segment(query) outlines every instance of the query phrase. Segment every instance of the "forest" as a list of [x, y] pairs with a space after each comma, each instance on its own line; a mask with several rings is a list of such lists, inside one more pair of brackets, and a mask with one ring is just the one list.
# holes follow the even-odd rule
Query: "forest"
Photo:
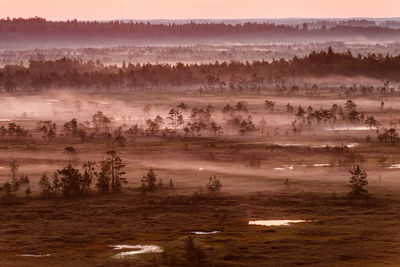
[[46, 44], [55, 43], [65, 46], [72, 44], [90, 44], [135, 42], [139, 43], [158, 42], [185, 42], [196, 41], [213, 42], [210, 40], [251, 42], [257, 40], [280, 40], [284, 41], [319, 39], [327, 39], [336, 40], [341, 38], [354, 40], [360, 37], [375, 40], [399, 40], [399, 29], [371, 25], [366, 27], [364, 23], [354, 23], [340, 24], [329, 27], [322, 25], [318, 27], [304, 23], [300, 25], [290, 25], [270, 23], [261, 23], [249, 22], [232, 24], [217, 22], [211, 23], [168, 23], [170, 24], [143, 22], [103, 21], [80, 21], [76, 20], [60, 21], [48, 21], [44, 18], [37, 17], [27, 19], [19, 18], [9, 19], [0, 19], [0, 41], [4, 44], [12, 44], [15, 48], [23, 42], [40, 43]]
[[4, 91], [9, 93], [21, 91], [40, 91], [53, 88], [98, 89], [145, 89], [149, 90], [156, 85], [159, 90], [174, 89], [186, 89], [203, 87], [235, 90], [248, 87], [259, 90], [269, 84], [284, 82], [287, 78], [306, 77], [324, 77], [332, 75], [347, 76], [366, 76], [376, 78], [383, 81], [389, 80], [398, 81], [400, 77], [400, 56], [370, 54], [365, 56], [353, 56], [351, 52], [335, 53], [330, 47], [327, 51], [313, 52], [302, 58], [295, 57], [290, 60], [281, 59], [270, 62], [264, 61], [242, 62], [237, 61], [200, 64], [138, 64], [125, 63], [120, 67], [115, 65], [106, 66], [99, 62], [88, 61], [84, 62], [80, 60], [65, 58], [54, 60], [30, 61], [29, 66], [17, 65], [7, 65], [0, 69], [0, 87]]

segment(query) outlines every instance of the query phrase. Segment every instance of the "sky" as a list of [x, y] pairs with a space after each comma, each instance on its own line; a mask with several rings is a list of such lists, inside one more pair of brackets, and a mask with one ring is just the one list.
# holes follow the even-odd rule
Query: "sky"
[[21, 17], [25, 18], [37, 16], [52, 20], [65, 20], [69, 19], [90, 20], [135, 19], [233, 19], [270, 18], [288, 18], [295, 17], [323, 18], [376, 17], [400, 17], [400, 0], [0, 0], [0, 18], [7, 18]]

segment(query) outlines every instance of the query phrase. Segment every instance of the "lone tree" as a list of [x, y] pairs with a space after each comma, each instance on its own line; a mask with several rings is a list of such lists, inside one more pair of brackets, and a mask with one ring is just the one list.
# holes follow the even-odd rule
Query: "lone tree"
[[216, 175], [209, 177], [209, 181], [206, 186], [207, 191], [210, 193], [217, 193], [221, 191], [222, 185], [220, 181], [219, 180]]
[[126, 178], [122, 176], [125, 175], [125, 172], [121, 170], [126, 166], [122, 163], [122, 159], [118, 156], [116, 151], [114, 150], [109, 150], [107, 153], [108, 156], [107, 161], [108, 161], [110, 165], [111, 183], [111, 188], [113, 192], [120, 192], [122, 188], [122, 184], [127, 184], [127, 181]]
[[349, 183], [352, 189], [351, 194], [354, 198], [363, 194], [367, 194], [368, 192], [364, 187], [369, 184], [368, 183], [367, 178], [367, 173], [365, 169], [361, 169], [359, 165], [358, 165], [348, 171], [351, 175], [349, 179]]
[[144, 174], [141, 181], [142, 183], [141, 189], [143, 192], [150, 191], [150, 192], [155, 191], [156, 187], [156, 185], [157, 177], [152, 168], [150, 168], [146, 174], [145, 176]]

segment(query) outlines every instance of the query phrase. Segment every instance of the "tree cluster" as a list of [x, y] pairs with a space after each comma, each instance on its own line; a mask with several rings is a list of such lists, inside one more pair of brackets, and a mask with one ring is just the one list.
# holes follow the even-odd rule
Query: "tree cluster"
[[95, 186], [101, 193], [120, 192], [123, 185], [127, 183], [123, 169], [125, 166], [115, 150], [109, 150], [107, 153], [107, 158], [97, 163], [95, 162], [88, 162], [82, 165], [82, 171], [74, 167], [70, 164], [64, 168], [55, 172], [50, 179], [46, 173], [43, 174], [39, 182], [39, 186], [43, 194], [48, 195], [62, 195], [66, 197], [85, 195], [90, 192], [93, 182], [96, 182]]
[[[129, 64], [119, 67], [114, 65], [106, 66], [98, 62], [87, 62], [66, 58], [54, 60], [32, 60], [27, 67], [20, 65], [7, 65], [0, 69], [0, 88], [6, 92], [28, 91], [33, 92], [55, 88], [92, 89], [98, 89], [153, 90], [156, 86], [157, 90], [180, 89], [209, 89], [215, 92], [240, 92], [244, 90], [258, 92], [274, 83], [281, 83], [289, 78], [306, 76], [319, 77], [331, 75], [356, 76], [367, 76], [387, 80], [400, 80], [400, 56], [369, 54], [365, 56], [353, 56], [351, 52], [341, 53], [334, 53], [330, 47], [327, 51], [313, 52], [302, 58], [295, 57], [290, 60], [281, 59], [270, 62], [266, 61], [241, 62], [237, 61], [196, 64]], [[291, 94], [300, 91], [296, 85], [290, 88], [276, 88]], [[381, 93], [394, 93], [393, 89], [385, 85], [377, 90]], [[357, 88], [364, 94], [369, 94], [373, 88], [369, 87]], [[356, 87], [343, 89], [349, 95]]]

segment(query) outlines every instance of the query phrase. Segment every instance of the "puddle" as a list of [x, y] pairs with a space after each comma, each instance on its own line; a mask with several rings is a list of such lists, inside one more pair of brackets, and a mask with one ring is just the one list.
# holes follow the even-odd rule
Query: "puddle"
[[49, 102], [58, 102], [61, 100], [57, 99], [49, 99], [45, 101]]
[[313, 148], [325, 148], [329, 146], [330, 145], [325, 145], [327, 144], [323, 145], [316, 145], [310, 146]]
[[290, 170], [294, 170], [294, 166], [292, 165], [288, 166], [286, 166], [275, 168], [273, 169], [280, 171]]
[[112, 246], [114, 250], [128, 250], [119, 253], [113, 256], [113, 258], [120, 259], [131, 256], [139, 254], [150, 253], [160, 253], [164, 251], [161, 247], [154, 245], [116, 245]]
[[198, 168], [199, 171], [203, 171], [205, 169], [203, 168]]
[[387, 168], [390, 169], [400, 169], [400, 164], [394, 164], [389, 167]]
[[289, 226], [296, 223], [309, 222], [308, 220], [257, 220], [255, 221], [249, 221], [249, 225], [253, 225], [270, 226]]
[[286, 144], [276, 143], [274, 144], [279, 146], [286, 147], [290, 147], [305, 146], [302, 144]]
[[[22, 121], [32, 121], [32, 119], [24, 118], [17, 118], [13, 119], [0, 119], [0, 122], [8, 122], [17, 121], [15, 122]], [[46, 104], [50, 104], [52, 103], [48, 103]]]
[[220, 232], [221, 231], [212, 231], [206, 232], [200, 231], [196, 231], [194, 232], [190, 232], [197, 235], [205, 235], [216, 234]]
[[359, 145], [357, 144], [359, 143], [350, 143], [346, 145], [348, 148], [353, 148]]
[[20, 254], [16, 256], [25, 257], [32, 257], [37, 258], [44, 257], [48, 257], [52, 254], [42, 254], [44, 255], [36, 254]]
[[[300, 144], [284, 144], [276, 143], [274, 144], [283, 147], [305, 147], [318, 148], [322, 148], [338, 146], [338, 144], [322, 144], [318, 145]], [[346, 145], [349, 149], [350, 148], [358, 146], [358, 143], [350, 143]]]
[[332, 165], [330, 164], [314, 164], [311, 166], [316, 167], [328, 167]]
[[107, 105], [111, 103], [104, 101], [100, 101], [102, 102], [98, 102], [103, 105]]
[[363, 131], [370, 130], [370, 128], [365, 126], [352, 126], [348, 127], [342, 127], [330, 128], [326, 128], [323, 130], [330, 131]]

